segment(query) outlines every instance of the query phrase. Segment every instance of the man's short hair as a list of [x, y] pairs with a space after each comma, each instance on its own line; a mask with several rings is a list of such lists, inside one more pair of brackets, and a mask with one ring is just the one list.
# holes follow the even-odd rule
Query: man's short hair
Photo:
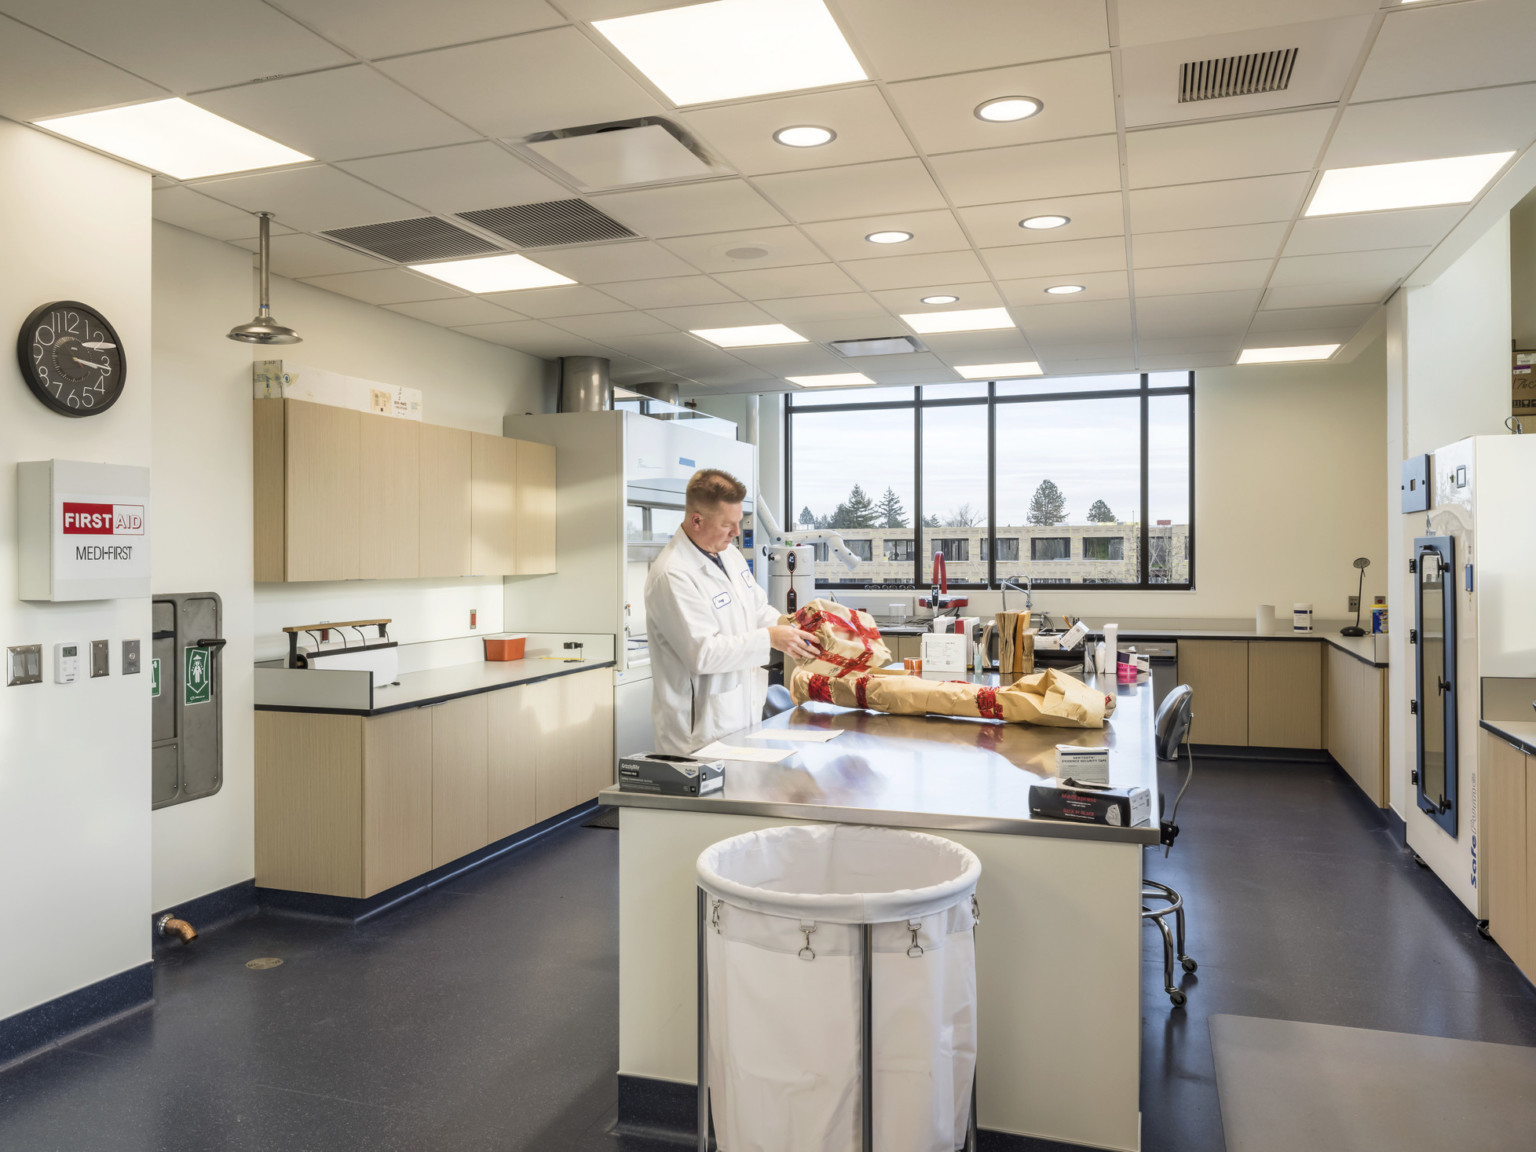
[[688, 511], [710, 512], [722, 504], [734, 504], [743, 502], [747, 492], [746, 486], [732, 475], [722, 470], [714, 469], [704, 469], [697, 472], [691, 477], [686, 490], [686, 506]]

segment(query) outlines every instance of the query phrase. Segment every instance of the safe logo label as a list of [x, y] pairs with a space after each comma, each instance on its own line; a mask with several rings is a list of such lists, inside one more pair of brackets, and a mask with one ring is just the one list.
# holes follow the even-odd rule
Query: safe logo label
[[152, 673], [151, 681], [152, 689], [151, 694], [152, 698], [157, 698], [161, 696], [162, 689], [161, 674], [161, 660], [158, 658], [154, 658], [151, 663]]
[[146, 519], [144, 505], [75, 502], [65, 501], [61, 503], [62, 513], [62, 533], [66, 535], [144, 535]]
[[212, 688], [212, 662], [210, 649], [198, 647], [188, 647], [185, 651], [184, 684], [184, 704], [189, 706], [209, 702]]

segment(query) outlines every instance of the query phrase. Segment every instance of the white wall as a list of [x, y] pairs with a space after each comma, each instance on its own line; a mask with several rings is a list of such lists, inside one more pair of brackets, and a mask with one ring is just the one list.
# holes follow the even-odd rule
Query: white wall
[[[1536, 348], [1536, 191], [1526, 195], [1509, 213], [1510, 231], [1510, 253], [1513, 337], [1521, 350]], [[1531, 432], [1536, 432], [1536, 428], [1527, 428]]]
[[[77, 300], [99, 309], [117, 328], [126, 359], [125, 390], [112, 409], [92, 418], [72, 419], [53, 414], [28, 393], [13, 356], [0, 357], [0, 630], [4, 645], [42, 643], [48, 661], [55, 641], [111, 640], [113, 675], [55, 686], [49, 667], [42, 685], [0, 688], [0, 876], [0, 1019], [145, 962], [150, 955], [150, 704], [148, 675], [120, 676], [120, 641], [136, 637], [149, 646], [150, 618], [147, 598], [66, 604], [24, 603], [17, 598], [15, 464], [19, 461], [59, 458], [144, 466], [151, 464], [150, 176], [8, 121], [0, 122], [0, 323], [13, 334], [36, 306], [54, 300]], [[149, 510], [152, 556], [164, 544], [153, 501]]]

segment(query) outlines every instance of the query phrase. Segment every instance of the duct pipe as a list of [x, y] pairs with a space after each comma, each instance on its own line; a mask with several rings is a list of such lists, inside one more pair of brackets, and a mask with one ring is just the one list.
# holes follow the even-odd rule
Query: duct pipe
[[679, 405], [679, 386], [674, 382], [649, 382], [628, 386], [631, 390], [652, 399], [675, 405]]
[[760, 425], [760, 397], [756, 395], [748, 395], [745, 399], [745, 419], [742, 433], [745, 442], [755, 446], [759, 445]]
[[561, 386], [559, 411], [563, 413], [601, 411], [611, 410], [613, 405], [613, 391], [610, 376], [610, 362], [607, 358], [590, 356], [569, 356], [561, 359]]

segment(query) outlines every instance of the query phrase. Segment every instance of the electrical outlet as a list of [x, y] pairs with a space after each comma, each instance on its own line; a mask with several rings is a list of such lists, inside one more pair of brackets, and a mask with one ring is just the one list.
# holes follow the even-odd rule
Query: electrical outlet
[[109, 641], [105, 640], [96, 640], [91, 642], [91, 678], [110, 676]]
[[41, 644], [8, 647], [7, 655], [7, 685], [12, 686], [42, 683]]
[[138, 674], [140, 670], [140, 639], [126, 639], [122, 641], [121, 674], [126, 675]]
[[1352, 613], [1360, 611], [1360, 597], [1357, 595], [1351, 595], [1348, 599], [1348, 607], [1347, 611]]

